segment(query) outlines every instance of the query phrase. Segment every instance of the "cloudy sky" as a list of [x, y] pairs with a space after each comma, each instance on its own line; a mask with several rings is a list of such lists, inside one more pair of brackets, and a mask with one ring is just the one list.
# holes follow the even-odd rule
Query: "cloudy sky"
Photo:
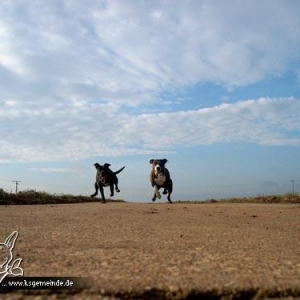
[[300, 189], [300, 2], [292, 0], [214, 0], [161, 1], [101, 0], [57, 0], [45, 1], [5, 0], [0, 2], [0, 187], [10, 192], [15, 190], [15, 179], [20, 181], [19, 190], [34, 189], [47, 192], [88, 195], [92, 193], [95, 174], [94, 163], [111, 163], [111, 169], [116, 170], [125, 165], [125, 169], [119, 176], [121, 193], [114, 197], [130, 201], [151, 201], [152, 191], [149, 181], [150, 158], [166, 158], [174, 183], [173, 200], [218, 198], [292, 192], [291, 180], [295, 179], [295, 190]]

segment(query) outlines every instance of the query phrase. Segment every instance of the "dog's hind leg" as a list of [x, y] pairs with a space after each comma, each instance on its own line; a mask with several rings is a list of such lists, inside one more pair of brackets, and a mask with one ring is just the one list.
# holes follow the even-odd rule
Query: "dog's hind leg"
[[95, 197], [98, 193], [98, 185], [96, 181], [94, 185], [95, 189], [95, 193], [91, 195], [91, 197]]
[[118, 187], [118, 178], [115, 179], [117, 179], [115, 183], [115, 188], [116, 192], [118, 192], [119, 194], [120, 190]]

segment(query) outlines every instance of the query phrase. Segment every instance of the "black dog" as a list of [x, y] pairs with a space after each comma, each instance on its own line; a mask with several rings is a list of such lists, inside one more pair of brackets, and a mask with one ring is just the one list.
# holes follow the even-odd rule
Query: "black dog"
[[149, 164], [152, 164], [152, 169], [150, 175], [150, 181], [152, 185], [152, 187], [155, 187], [154, 194], [152, 201], [156, 201], [156, 197], [160, 199], [161, 197], [159, 190], [160, 188], [164, 188], [163, 194], [168, 194], [167, 198], [170, 203], [172, 203], [170, 196], [173, 190], [173, 183], [169, 172], [167, 168], [165, 168], [165, 164], [167, 161], [167, 159], [151, 159]]
[[104, 203], [106, 202], [104, 194], [104, 190], [103, 187], [105, 187], [110, 186], [110, 190], [111, 192], [110, 197], [114, 196], [114, 185], [117, 192], [121, 192], [120, 191], [118, 187], [118, 179], [116, 175], [122, 171], [125, 167], [126, 166], [122, 167], [119, 171], [114, 172], [109, 168], [111, 164], [105, 163], [103, 166], [97, 163], [94, 164], [94, 165], [97, 171], [96, 176], [96, 181], [94, 185], [95, 189], [95, 193], [91, 195], [91, 197], [95, 197], [98, 193], [98, 189], [99, 189], [101, 194], [102, 200]]

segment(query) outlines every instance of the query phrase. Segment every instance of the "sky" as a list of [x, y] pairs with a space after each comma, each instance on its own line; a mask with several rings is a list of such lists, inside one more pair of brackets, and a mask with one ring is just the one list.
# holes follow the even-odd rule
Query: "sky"
[[[113, 171], [126, 167], [118, 176], [120, 192], [113, 198], [136, 202], [151, 202], [153, 191], [149, 179], [151, 168], [149, 160], [155, 158], [165, 158], [174, 183], [173, 200], [200, 200], [291, 193], [293, 179], [295, 192], [300, 191], [300, 0], [229, 0], [169, 0], [109, 0], [53, 0], [49, 1], [3, 0], [0, 4], [0, 188], [13, 193], [19, 180], [18, 191], [34, 190], [60, 194], [89, 195], [94, 192], [95, 169], [94, 163], [110, 163]], [[168, 201], [165, 196], [158, 202]]]

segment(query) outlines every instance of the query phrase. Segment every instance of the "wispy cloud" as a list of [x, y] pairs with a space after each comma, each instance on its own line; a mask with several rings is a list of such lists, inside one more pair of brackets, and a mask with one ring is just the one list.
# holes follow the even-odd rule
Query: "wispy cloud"
[[32, 171], [33, 171], [45, 173], [68, 173], [72, 171], [68, 168], [30, 168], [27, 170]]
[[146, 114], [128, 120], [123, 124], [120, 136], [128, 143], [131, 141], [133, 143], [138, 140], [146, 147], [155, 147], [156, 150], [164, 149], [172, 149], [177, 146], [181, 147], [192, 146], [225, 142], [242, 141], [267, 145], [300, 145], [300, 138], [294, 138], [292, 132], [299, 132], [300, 128], [300, 123], [296, 113], [300, 108], [300, 104], [298, 100], [294, 99], [265, 99], [263, 98], [256, 101], [252, 100], [238, 102], [234, 104], [223, 104], [210, 108], [195, 110], [170, 113]]

